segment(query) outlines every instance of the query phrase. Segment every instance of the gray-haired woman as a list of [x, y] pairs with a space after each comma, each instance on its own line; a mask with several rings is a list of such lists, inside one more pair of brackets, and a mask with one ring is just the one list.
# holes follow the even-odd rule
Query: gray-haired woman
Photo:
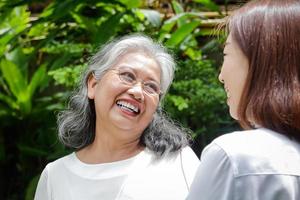
[[172, 81], [175, 67], [174, 60], [161, 45], [153, 42], [150, 38], [140, 35], [130, 35], [106, 44], [92, 59], [84, 74], [78, 90], [70, 100], [69, 108], [61, 113], [58, 118], [59, 137], [64, 145], [76, 151], [47, 165], [40, 178], [34, 200], [63, 199], [81, 200], [106, 199], [184, 199], [188, 193], [189, 187], [199, 162], [193, 151], [189, 148], [187, 136], [183, 129], [175, 125], [162, 113], [160, 104]]

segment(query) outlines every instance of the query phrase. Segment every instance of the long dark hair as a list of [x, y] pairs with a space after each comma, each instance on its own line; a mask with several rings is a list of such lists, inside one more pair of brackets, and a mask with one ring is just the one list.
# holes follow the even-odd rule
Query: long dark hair
[[252, 128], [251, 122], [286, 135], [300, 142], [300, 0], [260, 0], [258, 1], [251, 1], [235, 12], [229, 19], [229, 31], [235, 41], [249, 60], [249, 72], [239, 106], [238, 115], [242, 127], [247, 128]]

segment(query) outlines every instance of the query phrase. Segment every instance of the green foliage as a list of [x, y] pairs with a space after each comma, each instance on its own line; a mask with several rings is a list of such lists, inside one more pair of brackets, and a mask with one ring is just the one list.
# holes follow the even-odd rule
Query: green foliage
[[3, 77], [7, 84], [8, 85], [3, 85], [4, 88], [8, 88], [10, 94], [5, 95], [3, 94], [0, 95], [0, 99], [9, 107], [6, 108], [11, 110], [6, 112], [10, 112], [13, 116], [21, 118], [21, 119], [30, 113], [32, 109], [32, 98], [34, 93], [39, 86], [41, 86], [45, 78], [46, 70], [45, 66], [42, 66], [37, 69], [33, 75], [31, 81], [27, 83], [28, 82], [22, 74], [19, 67], [11, 61], [4, 59], [2, 59], [0, 63], [0, 68]]
[[76, 65], [78, 66], [67, 67], [67, 66], [63, 68], [59, 68], [55, 70], [51, 71], [48, 72], [49, 75], [52, 76], [55, 81], [55, 84], [58, 85], [63, 85], [69, 87], [75, 86], [76, 84], [79, 80], [81, 72], [83, 71], [86, 66], [82, 65]]
[[219, 8], [213, 1], [209, 0], [193, 0], [194, 2], [203, 4], [205, 7], [212, 11], [219, 11], [220, 13], [220, 9]]
[[14, 42], [16, 41], [12, 41], [16, 36], [26, 29], [26, 27], [29, 21], [29, 17], [30, 13], [26, 11], [27, 7], [25, 6], [21, 6], [23, 7], [17, 7], [11, 10], [6, 11], [2, 12], [0, 20], [0, 57], [2, 57], [6, 50], [7, 50], [16, 43]]
[[225, 124], [227, 119], [223, 117], [226, 116], [225, 108], [221, 105], [225, 105], [225, 95], [216, 78], [217, 74], [217, 70], [213, 66], [211, 62], [206, 60], [184, 60], [179, 63], [179, 67], [175, 81], [171, 88], [170, 93], [167, 97], [165, 108], [172, 113], [172, 117], [185, 124], [185, 126], [189, 127], [195, 132], [195, 136], [204, 132], [209, 133], [214, 133], [215, 129]]
[[[147, 7], [146, 1], [138, 0], [106, 0], [102, 1], [94, 0], [58, 0], [46, 1], [34, 0], [28, 1], [12, 0], [0, 2], [0, 154], [0, 168], [7, 174], [14, 174], [14, 177], [4, 178], [7, 182], [4, 190], [6, 199], [32, 199], [39, 176], [46, 163], [66, 154], [66, 149], [58, 142], [56, 134], [55, 116], [57, 112], [64, 108], [68, 97], [79, 79], [82, 71], [86, 67], [89, 57], [96, 52], [99, 47], [113, 38], [134, 32], [144, 32], [173, 50], [178, 63], [175, 80], [164, 102], [164, 107], [171, 116], [193, 130], [196, 141], [201, 138], [206, 140], [200, 141], [201, 145], [206, 145], [223, 126], [232, 126], [232, 121], [228, 118], [224, 92], [217, 79], [218, 73], [218, 64], [208, 58], [217, 55], [219, 44], [218, 40], [206, 36], [211, 33], [212, 29], [205, 29], [200, 26], [205, 18], [198, 12], [196, 8], [215, 11], [219, 11], [219, 7], [210, 0], [193, 0], [192, 3], [198, 5], [191, 11], [185, 11], [186, 7], [177, 1], [171, 1], [173, 12], [171, 17], [165, 17], [161, 11]], [[38, 12], [34, 11], [37, 6], [42, 8]]]

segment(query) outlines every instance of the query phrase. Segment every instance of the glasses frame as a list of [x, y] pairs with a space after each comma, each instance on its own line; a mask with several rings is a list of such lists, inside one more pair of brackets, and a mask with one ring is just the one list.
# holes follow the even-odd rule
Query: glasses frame
[[[122, 83], [128, 86], [132, 87], [136, 85], [136, 84], [140, 82], [142, 87], [143, 92], [148, 95], [152, 96], [156, 96], [157, 95], [160, 99], [163, 94], [163, 93], [159, 86], [158, 89], [159, 87], [159, 93], [150, 93], [145, 90], [144, 89], [145, 81], [141, 79], [136, 78], [135, 83], [133, 84], [129, 83], [123, 79], [121, 78], [121, 74], [120, 69], [110, 69], [106, 70], [106, 72], [111, 71], [116, 71], [119, 79]], [[94, 72], [93, 70], [92, 74], [95, 78], [95, 70]], [[135, 76], [136, 77], [137, 77], [134, 72], [132, 72]]]

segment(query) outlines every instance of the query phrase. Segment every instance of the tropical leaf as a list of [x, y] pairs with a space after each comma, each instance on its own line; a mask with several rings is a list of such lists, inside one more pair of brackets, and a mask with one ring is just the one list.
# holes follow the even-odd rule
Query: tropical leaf
[[139, 9], [139, 10], [146, 18], [154, 27], [159, 27], [161, 24], [161, 16], [159, 12], [154, 10], [146, 9]]
[[26, 88], [27, 84], [18, 67], [12, 62], [8, 60], [4, 59], [2, 59], [0, 63], [0, 68], [2, 72], [4, 78], [9, 87], [10, 91], [12, 92], [14, 96], [18, 98], [26, 92]]
[[120, 19], [124, 16], [125, 12], [121, 12], [119, 13], [110, 17], [98, 27], [97, 33], [93, 39], [94, 42], [93, 43], [97, 45], [95, 46], [99, 46], [107, 42], [111, 37], [115, 36], [116, 33], [118, 29], [120, 23]]
[[81, 28], [85, 29], [86, 30], [91, 34], [92, 34], [92, 38], [95, 38], [97, 35], [97, 28], [96, 23], [93, 18], [88, 18], [77, 13], [73, 12], [71, 12], [71, 16], [74, 18]]
[[139, 8], [141, 5], [142, 7], [143, 1], [144, 0], [118, 0], [123, 4], [129, 9], [135, 8]]
[[28, 96], [29, 94], [30, 98], [32, 97], [35, 91], [41, 84], [44, 80], [46, 76], [46, 67], [47, 66], [43, 65], [37, 69], [34, 74], [30, 82], [30, 83], [27, 88]]
[[25, 200], [30, 200], [34, 199], [34, 196], [35, 192], [39, 179], [40, 175], [37, 175], [33, 177], [28, 185], [26, 189]]
[[[29, 17], [30, 13], [27, 10], [27, 6], [19, 6], [21, 7], [16, 7], [12, 9], [3, 16], [0, 17], [0, 57], [3, 56], [4, 52], [7, 50], [8, 46], [7, 44], [11, 42], [11, 41], [15, 42], [17, 42], [12, 40], [19, 34], [26, 29], [29, 22]], [[9, 45], [12, 46], [12, 43]]]
[[179, 20], [192, 19], [196, 18], [197, 19], [205, 19], [205, 17], [201, 14], [193, 12], [184, 12], [186, 13], [182, 13], [174, 16], [164, 22], [162, 28], [161, 26], [162, 31], [170, 32], [173, 27]]
[[12, 50], [13, 51], [7, 52], [5, 54], [5, 58], [10, 61], [14, 63], [18, 68], [25, 80], [26, 80], [28, 73], [27, 74], [28, 60], [28, 55], [25, 55], [23, 51], [22, 47], [18, 46], [17, 47]]
[[76, 8], [77, 5], [83, 2], [83, 0], [75, 0], [77, 1], [71, 0], [66, 0], [62, 1], [55, 1], [52, 3], [41, 13], [40, 18], [46, 20], [56, 20], [64, 17], [67, 15]]
[[219, 6], [212, 1], [210, 0], [193, 0], [194, 2], [203, 4], [203, 5], [213, 11], [217, 11], [220, 12], [220, 10]]
[[0, 93], [0, 101], [4, 102], [5, 103], [12, 109], [18, 110], [19, 109], [19, 105], [16, 103], [15, 99], [11, 98], [10, 96], [6, 95]]
[[[184, 10], [180, 3], [177, 3], [179, 2], [173, 0], [172, 2], [172, 6], [176, 14], [179, 14], [184, 13]], [[180, 27], [185, 23], [185, 19], [183, 18], [179, 18], [177, 21], [178, 27]]]
[[189, 23], [185, 24], [181, 27], [176, 30], [171, 36], [171, 38], [167, 40], [166, 45], [170, 47], [174, 47], [178, 45], [179, 44], [201, 23], [200, 20], [196, 20]]

